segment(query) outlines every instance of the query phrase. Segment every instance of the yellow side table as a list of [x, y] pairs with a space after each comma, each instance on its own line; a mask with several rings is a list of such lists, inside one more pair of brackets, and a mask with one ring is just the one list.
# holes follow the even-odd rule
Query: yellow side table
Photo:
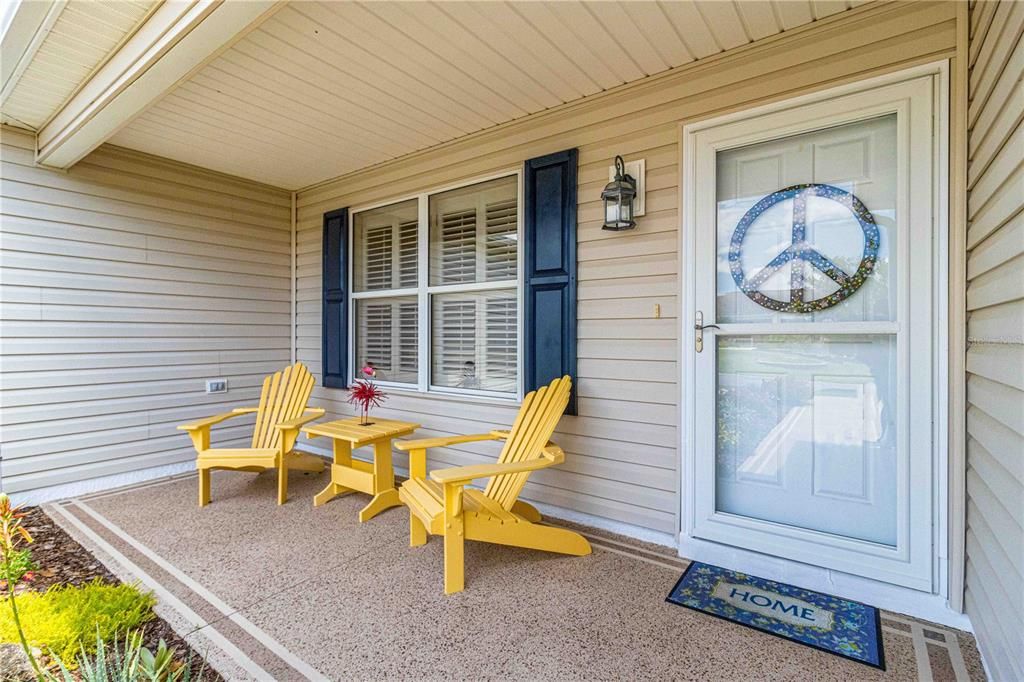
[[[394, 482], [394, 473], [392, 463], [392, 439], [413, 433], [421, 425], [405, 422], [371, 417], [368, 425], [361, 425], [358, 417], [307, 426], [302, 429], [308, 438], [327, 437], [333, 439], [333, 464], [331, 468], [331, 481], [326, 488], [314, 497], [314, 506], [320, 506], [337, 496], [360, 491], [374, 496], [369, 504], [360, 511], [359, 520], [364, 523], [384, 510], [401, 504]], [[352, 459], [352, 450], [367, 445], [374, 446], [374, 460], [372, 464]]]

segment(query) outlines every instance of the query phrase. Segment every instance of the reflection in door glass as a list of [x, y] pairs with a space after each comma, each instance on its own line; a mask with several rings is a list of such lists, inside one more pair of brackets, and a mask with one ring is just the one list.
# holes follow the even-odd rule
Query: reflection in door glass
[[897, 444], [894, 408], [896, 404], [896, 343], [892, 335], [795, 335], [720, 337], [718, 341], [716, 503], [717, 511], [893, 546], [896, 542]]

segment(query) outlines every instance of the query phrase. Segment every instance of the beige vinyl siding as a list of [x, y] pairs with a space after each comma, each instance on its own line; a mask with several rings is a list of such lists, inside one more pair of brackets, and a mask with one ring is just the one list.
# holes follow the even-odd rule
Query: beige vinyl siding
[[[262, 376], [288, 363], [290, 354], [290, 200], [289, 193], [112, 147], [100, 148], [65, 174], [35, 167], [31, 137], [6, 129], [2, 139], [2, 217], [0, 294], [3, 337], [1, 341], [2, 483], [6, 492], [28, 494], [46, 487], [188, 461], [194, 456], [187, 436], [175, 430], [175, 424], [253, 402]], [[247, 444], [249, 421], [240, 420], [214, 432], [215, 444]], [[228, 394], [205, 395], [205, 378], [227, 377]]]
[[[955, 9], [952, 3], [917, 3], [869, 6], [679, 70], [546, 114], [542, 114], [300, 192], [298, 198], [297, 266], [298, 270], [298, 356], [320, 375], [321, 234], [324, 211], [377, 202], [521, 166], [526, 159], [572, 147], [579, 147], [579, 368], [579, 417], [564, 416], [555, 439], [568, 452], [564, 465], [532, 476], [524, 497], [668, 533], [677, 532], [679, 506], [679, 283], [679, 123], [953, 55], [955, 44]], [[515, 406], [394, 392], [380, 415], [400, 416], [423, 423], [422, 436], [480, 432], [512, 422]], [[601, 230], [600, 191], [608, 180], [608, 167], [616, 154], [647, 159], [647, 211], [634, 232], [614, 233]], [[497, 455], [496, 445], [464, 446], [431, 453], [430, 467], [479, 463]], [[333, 415], [352, 414], [341, 390], [317, 388], [313, 398]], [[654, 304], [661, 306], [661, 319], [654, 319]]]
[[999, 680], [1024, 679], [1024, 437], [1024, 124], [1024, 44], [1024, 3], [1003, 1], [976, 3], [971, 10], [970, 45], [968, 164], [967, 304], [968, 312], [967, 395], [967, 556], [965, 605], [992, 676]]

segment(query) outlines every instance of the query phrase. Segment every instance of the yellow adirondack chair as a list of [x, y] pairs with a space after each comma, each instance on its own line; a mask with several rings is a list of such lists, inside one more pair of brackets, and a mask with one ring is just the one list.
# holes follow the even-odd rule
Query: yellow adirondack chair
[[[410, 546], [419, 546], [427, 542], [427, 533], [444, 536], [445, 593], [460, 592], [464, 587], [464, 543], [466, 539], [581, 556], [591, 553], [589, 542], [579, 534], [563, 529], [539, 524], [541, 516], [536, 508], [517, 499], [531, 472], [564, 462], [564, 451], [549, 440], [568, 403], [571, 386], [571, 377], [565, 376], [526, 396], [511, 431], [395, 442], [395, 448], [409, 452], [409, 479], [400, 487], [399, 498], [410, 510]], [[428, 479], [426, 469], [426, 449], [485, 440], [505, 440], [505, 445], [497, 463], [458, 467], [431, 471]], [[472, 481], [487, 477], [491, 479], [483, 491], [464, 487]]]
[[[293, 469], [320, 473], [324, 468], [324, 461], [317, 456], [292, 451], [302, 425], [322, 416], [325, 409], [306, 407], [315, 382], [313, 375], [301, 362], [264, 378], [259, 406], [238, 408], [226, 413], [178, 426], [179, 430], [188, 431], [197, 452], [197, 468], [199, 472], [199, 506], [204, 506], [210, 502], [210, 472], [215, 469], [229, 469], [258, 473], [275, 467], [278, 471], [278, 504], [284, 504], [287, 498], [288, 470]], [[215, 425], [237, 415], [257, 413], [251, 448], [227, 449], [210, 448], [210, 428]]]

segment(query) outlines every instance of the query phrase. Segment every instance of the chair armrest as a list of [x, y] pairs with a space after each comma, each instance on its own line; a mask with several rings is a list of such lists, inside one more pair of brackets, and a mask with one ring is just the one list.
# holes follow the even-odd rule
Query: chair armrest
[[304, 414], [298, 417], [277, 423], [274, 428], [280, 430], [297, 429], [309, 422], [322, 417], [325, 413], [325, 408], [307, 408]]
[[194, 447], [199, 454], [210, 447], [210, 428], [214, 425], [245, 413], [250, 408], [239, 408], [230, 412], [180, 425], [176, 427], [179, 430], [187, 431], [193, 443]]
[[236, 414], [243, 414], [256, 413], [260, 410], [258, 406], [254, 406], [252, 407], [248, 407], [236, 408], [232, 411]]
[[394, 447], [401, 451], [419, 450], [437, 447], [444, 447], [458, 444], [489, 440], [504, 440], [508, 436], [507, 432], [493, 431], [486, 434], [478, 434], [459, 436], [443, 437], [415, 440], [398, 441], [394, 442]]
[[500, 463], [473, 465], [430, 471], [430, 478], [439, 484], [464, 484], [476, 479], [505, 474], [519, 473], [537, 470], [551, 466], [554, 462], [546, 457], [522, 462]]
[[292, 451], [299, 434], [300, 427], [309, 422], [322, 417], [325, 413], [325, 409], [321, 408], [307, 408], [303, 415], [278, 423], [273, 427], [281, 434], [280, 449], [280, 453], [282, 456]]
[[549, 441], [542, 450], [542, 457], [532, 460], [508, 463], [492, 463], [442, 469], [429, 472], [431, 479], [441, 484], [465, 484], [476, 479], [511, 473], [519, 473], [537, 470], [562, 463], [564, 459], [564, 451], [554, 443]]
[[238, 416], [244, 412], [235, 411], [214, 416], [177, 426], [177, 430], [192, 431], [204, 428], [208, 428], [213, 425], [217, 424], [233, 417]]

